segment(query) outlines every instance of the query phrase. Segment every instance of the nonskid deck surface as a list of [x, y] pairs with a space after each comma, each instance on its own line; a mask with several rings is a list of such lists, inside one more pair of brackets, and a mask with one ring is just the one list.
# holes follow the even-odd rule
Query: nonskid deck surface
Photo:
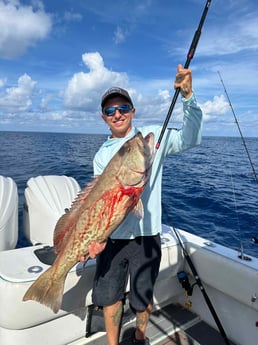
[[[199, 316], [188, 310], [180, 305], [171, 304], [161, 309], [153, 312], [148, 327], [147, 334], [150, 340], [150, 345], [226, 345], [221, 335], [215, 330], [204, 322], [200, 320]], [[134, 331], [134, 323], [131, 327], [131, 334], [127, 334], [129, 333], [128, 329], [124, 331], [121, 337], [120, 345], [130, 345], [131, 343], [132, 332]]]
[[[225, 345], [225, 342], [219, 332], [218, 332], [201, 320], [199, 316], [183, 307], [181, 305], [171, 304], [159, 310], [153, 311], [148, 325], [147, 334], [151, 345]], [[135, 329], [135, 320], [133, 314], [127, 314], [121, 332], [119, 345], [131, 345], [132, 343], [131, 339]], [[92, 341], [90, 345], [106, 345], [107, 341], [104, 333], [102, 337]]]

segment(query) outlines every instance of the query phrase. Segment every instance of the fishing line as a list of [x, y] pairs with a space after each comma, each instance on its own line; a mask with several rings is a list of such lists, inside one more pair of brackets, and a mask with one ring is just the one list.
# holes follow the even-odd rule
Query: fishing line
[[258, 177], [257, 177], [255, 169], [251, 159], [251, 157], [248, 150], [244, 137], [243, 137], [241, 129], [235, 113], [233, 107], [232, 103], [231, 102], [228, 94], [224, 83], [221, 76], [220, 72], [218, 70], [218, 74], [220, 78], [220, 80], [224, 89], [224, 91], [226, 95], [235, 120], [237, 126], [244, 146], [250, 163], [256, 182], [258, 182]]
[[235, 212], [236, 216], [237, 224], [238, 234], [240, 245], [240, 256], [239, 256], [242, 260], [244, 259], [243, 244], [243, 237], [241, 232], [241, 228], [239, 219], [239, 215], [238, 210], [236, 196], [236, 191], [234, 182], [233, 178], [232, 167], [232, 162], [230, 158], [230, 153], [228, 149], [226, 147], [227, 152], [226, 154], [228, 157], [228, 161], [230, 173], [230, 177], [232, 192], [233, 199]]
[[[234, 181], [232, 165], [232, 158], [231, 160], [232, 155], [231, 155], [227, 146], [226, 145], [226, 150], [227, 152], [225, 153], [228, 158], [227, 162], [229, 165], [230, 177], [232, 193], [232, 196], [236, 218], [236, 226], [238, 235], [238, 238], [240, 245], [238, 249], [240, 254], [238, 257], [242, 260], [250, 261], [251, 260], [250, 256], [244, 254], [244, 242], [246, 242], [242, 232], [241, 227], [239, 215], [239, 210], [237, 202], [236, 191], [236, 186]], [[257, 239], [253, 236], [252, 240], [254, 243], [258, 243], [258, 239]]]

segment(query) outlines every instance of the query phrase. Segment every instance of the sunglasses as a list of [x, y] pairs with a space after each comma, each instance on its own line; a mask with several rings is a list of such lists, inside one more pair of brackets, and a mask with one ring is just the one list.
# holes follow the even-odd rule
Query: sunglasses
[[132, 108], [132, 106], [127, 104], [124, 105], [121, 105], [117, 107], [108, 107], [103, 109], [103, 113], [107, 116], [109, 117], [110, 116], [114, 116], [117, 109], [119, 112], [119, 113], [123, 115], [128, 113]]

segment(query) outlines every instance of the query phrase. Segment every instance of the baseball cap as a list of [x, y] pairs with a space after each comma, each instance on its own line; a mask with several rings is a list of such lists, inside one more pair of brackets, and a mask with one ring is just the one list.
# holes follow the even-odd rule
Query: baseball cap
[[119, 96], [125, 98], [133, 107], [133, 103], [129, 94], [125, 89], [118, 87], [110, 87], [103, 95], [101, 101], [101, 105], [102, 109], [105, 103], [106, 103], [108, 99], [113, 98], [117, 96]]

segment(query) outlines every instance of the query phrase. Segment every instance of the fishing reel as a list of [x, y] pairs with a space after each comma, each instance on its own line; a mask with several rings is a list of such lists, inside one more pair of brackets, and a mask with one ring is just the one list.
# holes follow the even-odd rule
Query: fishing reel
[[188, 277], [186, 273], [187, 272], [181, 271], [177, 273], [177, 276], [179, 281], [182, 286], [182, 287], [185, 291], [185, 292], [187, 299], [185, 303], [185, 307], [188, 309], [190, 309], [192, 307], [192, 303], [189, 297], [192, 296], [193, 289], [193, 285], [190, 284]]
[[182, 288], [184, 288], [187, 295], [188, 296], [192, 296], [193, 289], [193, 285], [190, 284], [188, 277], [186, 273], [187, 272], [181, 271], [177, 273], [177, 276], [179, 281], [182, 286]]

